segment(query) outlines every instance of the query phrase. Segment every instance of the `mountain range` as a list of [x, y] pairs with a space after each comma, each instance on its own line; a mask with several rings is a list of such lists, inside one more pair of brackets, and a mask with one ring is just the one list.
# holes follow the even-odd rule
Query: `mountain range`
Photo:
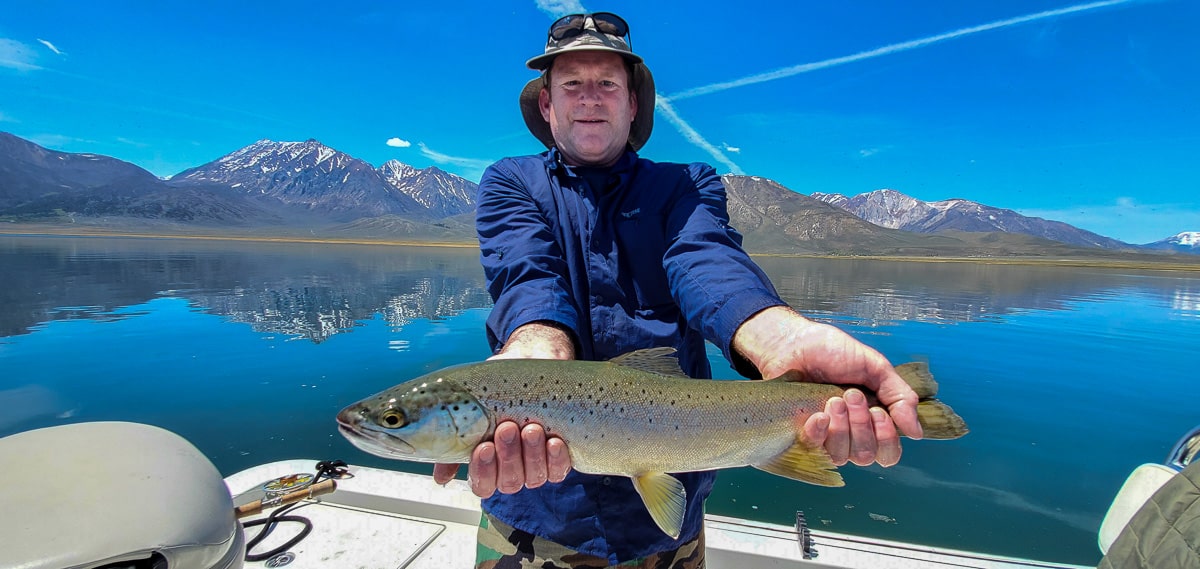
[[[72, 154], [50, 150], [0, 131], [0, 221], [150, 233], [402, 240], [473, 243], [473, 216], [477, 184], [434, 167], [418, 169], [392, 159], [377, 167], [311, 139], [303, 142], [260, 141], [210, 162], [163, 180], [130, 163], [95, 154]], [[1142, 246], [1128, 244], [1064, 224], [960, 199], [926, 203], [893, 190], [879, 190], [851, 197], [817, 192], [808, 197], [762, 177], [725, 175], [731, 224], [744, 234], [746, 247], [753, 252], [808, 254], [992, 256], [1017, 255], [1086, 255], [1148, 251], [1200, 253], [1200, 233], [1185, 233]]]

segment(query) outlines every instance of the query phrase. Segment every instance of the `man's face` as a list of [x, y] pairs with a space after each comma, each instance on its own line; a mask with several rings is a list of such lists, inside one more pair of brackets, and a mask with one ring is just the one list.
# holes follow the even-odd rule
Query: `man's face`
[[632, 122], [637, 110], [637, 101], [630, 88], [628, 72], [620, 55], [601, 51], [583, 51], [562, 54], [555, 58], [550, 75], [550, 84], [539, 94], [539, 104], [542, 116], [550, 125], [555, 142], [568, 164], [579, 166], [607, 166], [616, 162], [626, 147]]

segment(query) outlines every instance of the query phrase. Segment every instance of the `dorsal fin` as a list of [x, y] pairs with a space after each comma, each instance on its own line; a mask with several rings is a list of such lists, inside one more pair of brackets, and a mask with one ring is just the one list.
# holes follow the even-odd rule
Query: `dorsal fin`
[[681, 368], [675, 355], [676, 349], [669, 347], [657, 347], [632, 351], [613, 358], [609, 362], [614, 364], [656, 374], [669, 376], [688, 377]]

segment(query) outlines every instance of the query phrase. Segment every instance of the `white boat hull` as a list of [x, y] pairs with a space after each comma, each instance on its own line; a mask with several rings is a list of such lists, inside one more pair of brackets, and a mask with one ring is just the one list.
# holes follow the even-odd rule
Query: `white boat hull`
[[[315, 529], [302, 541], [289, 550], [295, 557], [286, 567], [297, 569], [339, 567], [371, 569], [473, 567], [481, 504], [463, 481], [455, 480], [443, 488], [429, 476], [365, 467], [350, 467], [353, 477], [338, 481], [337, 491], [318, 497], [294, 512], [311, 520]], [[713, 515], [706, 516], [707, 567], [734, 567], [741, 569], [792, 567], [841, 569], [928, 568], [1030, 569], [1035, 568], [1076, 569], [1083, 567], [972, 553], [819, 531], [811, 532], [818, 558], [805, 561], [795, 527]], [[316, 460], [288, 460], [254, 467], [225, 478], [236, 505], [262, 498], [261, 485], [269, 480], [297, 473], [312, 472]], [[265, 551], [286, 540], [293, 532], [282, 526], [254, 550]], [[246, 567], [267, 567], [266, 561], [247, 563]], [[258, 529], [250, 528], [247, 537], [252, 537]]]

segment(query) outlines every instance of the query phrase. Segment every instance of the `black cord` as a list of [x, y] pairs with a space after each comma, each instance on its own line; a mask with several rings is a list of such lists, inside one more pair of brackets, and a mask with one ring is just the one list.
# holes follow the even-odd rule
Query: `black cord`
[[[247, 542], [245, 560], [251, 562], [264, 561], [284, 552], [298, 544], [312, 531], [313, 526], [310, 520], [302, 516], [285, 514], [303, 505], [304, 501], [293, 504], [274, 511], [265, 518], [244, 523], [242, 527], [247, 528], [258, 526], [265, 526], [256, 536]], [[251, 553], [252, 549], [269, 536], [279, 522], [293, 522], [303, 524], [303, 529], [296, 535], [283, 544], [267, 552], [259, 554]], [[324, 478], [339, 479], [353, 477], [348, 471], [347, 463], [341, 460], [320, 461], [316, 465], [317, 472], [310, 485], [315, 485]]]
[[346, 462], [342, 460], [333, 460], [331, 461], [321, 461], [316, 464], [317, 473], [315, 478], [313, 484], [320, 482], [322, 478], [337, 479], [349, 478], [353, 476], [348, 471], [348, 466]]
[[[304, 505], [300, 502], [274, 511], [265, 518], [244, 523], [243, 527], [248, 528], [261, 525], [265, 526], [255, 537], [247, 541], [245, 560], [250, 562], [263, 561], [282, 553], [293, 547], [305, 538], [312, 531], [313, 526], [310, 520], [302, 516], [285, 514], [302, 505]], [[298, 534], [283, 544], [265, 553], [257, 554], [251, 553], [252, 549], [272, 533], [279, 522], [292, 522], [301, 523], [304, 527]]]

